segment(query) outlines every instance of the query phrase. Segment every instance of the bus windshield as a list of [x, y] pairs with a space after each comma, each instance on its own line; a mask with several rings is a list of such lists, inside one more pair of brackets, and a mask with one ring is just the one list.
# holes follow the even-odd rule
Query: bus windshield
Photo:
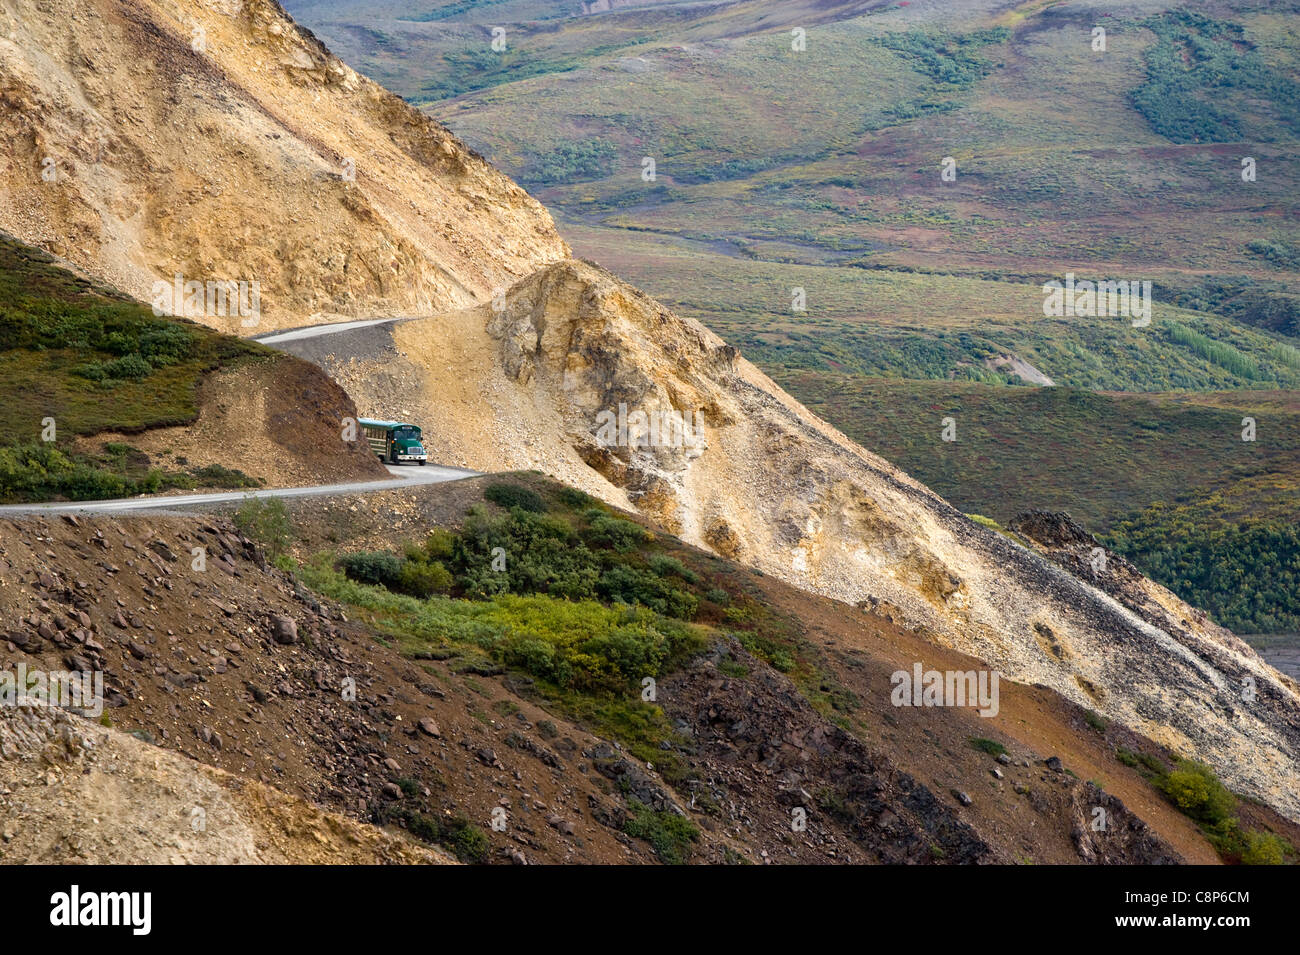
[[420, 428], [413, 426], [406, 425], [392, 429], [394, 439], [410, 439], [419, 440], [421, 433]]

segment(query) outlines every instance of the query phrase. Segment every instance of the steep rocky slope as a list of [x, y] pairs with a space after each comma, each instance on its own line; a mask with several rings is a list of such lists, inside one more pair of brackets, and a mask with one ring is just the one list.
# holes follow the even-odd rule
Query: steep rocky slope
[[224, 330], [261, 330], [305, 323], [310, 315], [409, 314], [472, 303], [566, 252], [545, 209], [437, 125], [343, 64], [269, 0], [5, 0], [0, 3], [0, 229], [57, 253], [148, 303], [156, 280], [259, 282], [261, 320], [212, 314], [193, 316]]
[[[468, 671], [454, 659], [414, 657], [266, 564], [265, 556], [223, 521], [195, 518], [33, 520], [0, 523], [0, 669], [103, 670], [109, 730], [61, 714], [28, 733], [20, 715], [1, 725], [0, 795], [13, 828], [9, 858], [106, 858], [100, 837], [67, 842], [73, 820], [103, 811], [114, 828], [145, 824], [129, 848], [138, 859], [217, 859], [267, 838], [271, 847], [250, 858], [297, 858], [321, 832], [320, 862], [358, 832], [296, 800], [359, 820], [393, 819], [416, 829], [423, 814], [461, 822], [476, 836], [472, 858], [503, 862], [649, 862], [655, 851], [625, 833], [631, 799], [699, 824], [694, 860], [774, 862], [1213, 862], [1216, 857], [1197, 829], [1114, 757], [1117, 745], [1150, 752], [1153, 745], [1115, 727], [1102, 733], [1083, 727], [1081, 711], [1047, 689], [1004, 684], [1000, 713], [988, 720], [965, 708], [895, 708], [889, 702], [889, 673], [916, 660], [944, 669], [979, 665], [889, 623], [674, 544], [682, 559], [715, 568], [726, 587], [752, 589], [785, 620], [856, 704], [852, 733], [817, 712], [788, 678], [725, 639], [662, 682], [660, 700], [680, 736], [672, 754], [690, 766], [687, 782], [673, 784], [608, 740], [546, 708], [521, 674]], [[292, 504], [304, 554], [341, 534], [350, 542], [415, 539], [481, 500], [481, 480], [462, 482], [443, 495], [414, 489], [339, 501], [297, 501]], [[354, 852], [400, 859], [400, 848], [375, 835], [360, 838]], [[1001, 762], [969, 745], [972, 736], [1000, 738], [1011, 755]], [[186, 828], [196, 800], [207, 816], [206, 844]], [[195, 545], [209, 549], [208, 569], [197, 573], [186, 558]], [[790, 829], [794, 806], [808, 808], [807, 831]], [[1087, 824], [1100, 805], [1112, 824], [1102, 833]], [[68, 817], [55, 812], [48, 785], [62, 793]], [[509, 824], [498, 833], [488, 822], [503, 808]], [[277, 841], [281, 829], [301, 837], [286, 846]], [[188, 757], [224, 771], [197, 770]], [[10, 730], [29, 742], [13, 748]], [[351, 678], [356, 699], [341, 692]]]
[[[1212, 764], [1233, 786], [1298, 818], [1300, 797], [1292, 783], [1300, 769], [1300, 699], [1294, 686], [1235, 638], [1168, 594], [1135, 607], [1106, 593], [1090, 573], [1073, 574], [1006, 537], [969, 520], [926, 488], [817, 419], [705, 327], [679, 316], [592, 265], [570, 260], [547, 268], [515, 285], [503, 299], [468, 310], [330, 336], [296, 350], [324, 364], [365, 410], [393, 409], [429, 424], [429, 443], [439, 459], [485, 470], [536, 468], [621, 506], [634, 507], [683, 539], [760, 568], [802, 588], [886, 613], [943, 645], [971, 654], [1022, 682], [1042, 684], [1179, 751]], [[630, 411], [699, 413], [704, 435], [697, 447], [601, 446], [599, 415], [617, 412], [621, 403]], [[1242, 699], [1245, 679], [1254, 681], [1253, 699]]]
[[118, 729], [99, 727], [62, 709], [37, 706], [0, 708], [0, 862], [12, 864], [447, 864], [455, 861], [439, 850], [314, 807], [303, 800], [150, 745]]

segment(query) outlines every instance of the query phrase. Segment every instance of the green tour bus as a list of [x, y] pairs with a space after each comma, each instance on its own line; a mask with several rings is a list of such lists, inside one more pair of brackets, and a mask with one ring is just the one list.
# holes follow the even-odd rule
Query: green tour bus
[[427, 464], [427, 456], [421, 441], [421, 429], [415, 425], [401, 422], [376, 420], [363, 418], [358, 421], [372, 451], [383, 461], [393, 464], [416, 462], [423, 466]]

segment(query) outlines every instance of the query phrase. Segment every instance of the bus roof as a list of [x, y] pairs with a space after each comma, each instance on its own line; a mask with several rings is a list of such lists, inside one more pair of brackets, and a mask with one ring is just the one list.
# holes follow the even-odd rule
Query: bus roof
[[420, 430], [419, 426], [406, 422], [377, 420], [379, 419], [360, 418], [358, 420], [360, 425], [364, 426], [385, 428], [410, 427]]

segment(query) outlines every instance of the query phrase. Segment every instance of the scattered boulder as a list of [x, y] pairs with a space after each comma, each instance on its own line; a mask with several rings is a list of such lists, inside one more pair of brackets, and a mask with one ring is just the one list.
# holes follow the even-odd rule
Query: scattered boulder
[[552, 815], [547, 819], [548, 824], [561, 833], [565, 835], [572, 836], [575, 832], [575, 827], [572, 821], [564, 818], [558, 815]]
[[271, 628], [273, 639], [281, 645], [292, 645], [299, 641], [298, 627], [293, 618], [286, 615], [274, 615]]
[[6, 633], [4, 639], [6, 639], [20, 650], [26, 652], [32, 652], [39, 648], [41, 644], [40, 638], [28, 631], [18, 630], [14, 630]]
[[160, 539], [155, 539], [148, 544], [149, 549], [156, 554], [169, 562], [175, 562], [177, 558], [175, 554], [165, 542]]

